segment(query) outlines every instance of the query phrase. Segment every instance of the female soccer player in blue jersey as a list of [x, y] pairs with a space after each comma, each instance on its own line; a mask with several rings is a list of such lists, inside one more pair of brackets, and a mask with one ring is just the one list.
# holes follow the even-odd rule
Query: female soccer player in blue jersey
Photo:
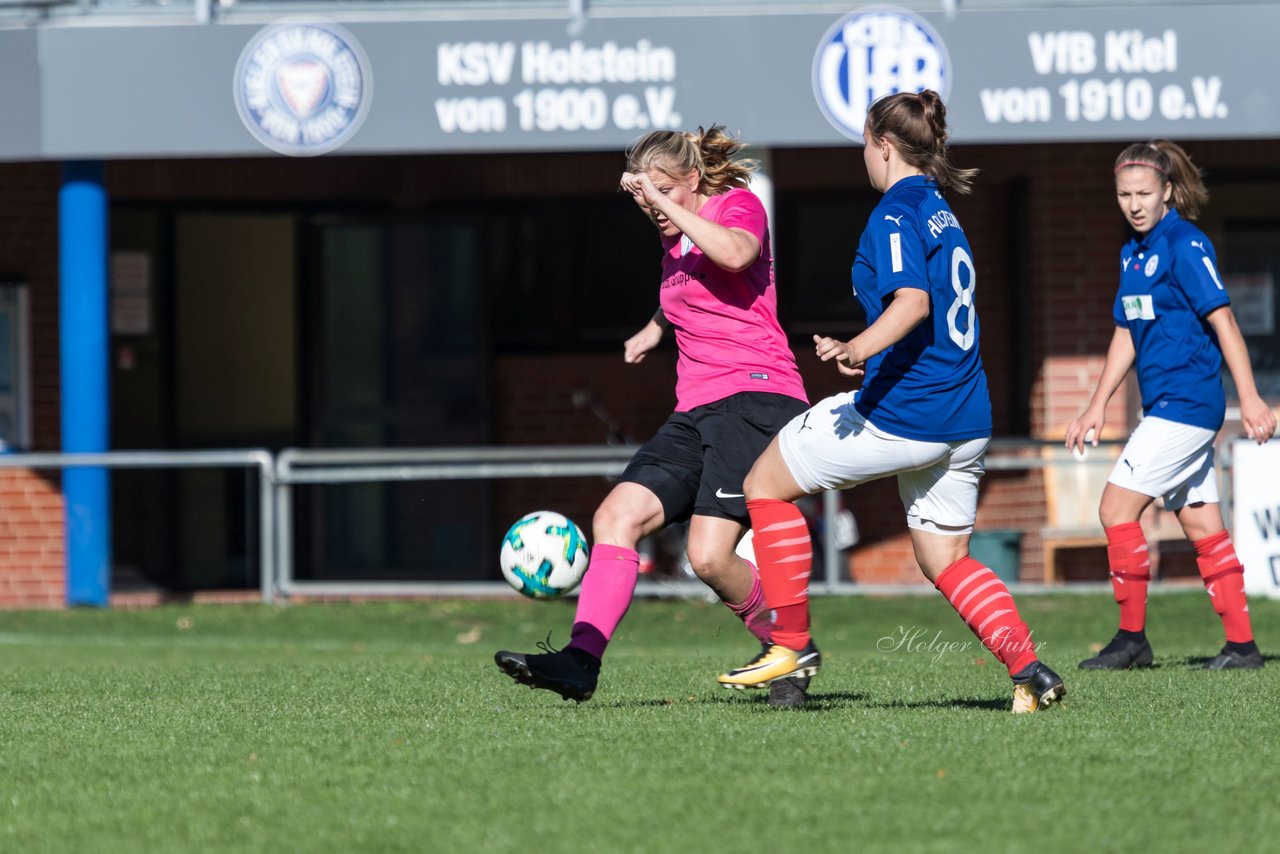
[[1107, 536], [1110, 576], [1120, 611], [1119, 631], [1097, 656], [1081, 662], [1081, 669], [1120, 669], [1149, 666], [1154, 658], [1144, 630], [1150, 555], [1138, 518], [1157, 496], [1162, 496], [1195, 548], [1200, 574], [1226, 632], [1226, 645], [1205, 666], [1209, 669], [1261, 668], [1264, 662], [1253, 638], [1243, 584], [1243, 569], [1223, 525], [1214, 467], [1214, 440], [1224, 421], [1225, 398], [1220, 369], [1224, 358], [1237, 387], [1243, 427], [1250, 438], [1264, 444], [1275, 433], [1276, 417], [1257, 392], [1245, 344], [1218, 272], [1214, 246], [1192, 222], [1209, 197], [1198, 169], [1181, 147], [1167, 140], [1130, 145], [1117, 158], [1114, 169], [1118, 203], [1134, 233], [1122, 249], [1120, 283], [1113, 311], [1116, 326], [1098, 385], [1086, 410], [1067, 427], [1066, 446], [1078, 450], [1101, 434], [1107, 403], [1135, 363], [1143, 402], [1143, 418], [1127, 442], [1103, 492], [1099, 514]]
[[976, 514], [978, 487], [992, 424], [987, 382], [979, 353], [979, 325], [974, 305], [975, 267], [966, 237], [941, 191], [967, 192], [975, 170], [957, 169], [947, 161], [945, 107], [935, 91], [894, 94], [875, 102], [866, 118], [864, 159], [871, 185], [884, 194], [862, 234], [852, 271], [853, 289], [867, 316], [868, 328], [848, 342], [814, 335], [817, 355], [850, 377], [864, 377], [862, 389], [827, 398], [785, 425], [751, 470], [744, 485], [766, 605], [773, 610], [772, 643], [755, 660], [718, 678], [725, 687], [759, 688], [780, 679], [814, 676], [822, 659], [809, 634], [808, 585], [813, 547], [795, 499], [826, 489], [849, 487], [896, 474], [915, 554], [921, 568], [1014, 679], [1014, 712], [1029, 712], [1055, 702], [1066, 693], [1061, 678], [1038, 660], [1030, 635], [1005, 584], [988, 568], [969, 556], [968, 545]]

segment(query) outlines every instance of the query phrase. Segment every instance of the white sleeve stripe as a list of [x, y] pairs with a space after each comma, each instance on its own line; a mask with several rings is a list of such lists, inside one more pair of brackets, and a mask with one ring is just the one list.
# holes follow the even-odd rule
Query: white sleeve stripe
[[1218, 276], [1213, 264], [1209, 258], [1206, 255], [1202, 260], [1216, 286], [1220, 290], [1225, 290]]

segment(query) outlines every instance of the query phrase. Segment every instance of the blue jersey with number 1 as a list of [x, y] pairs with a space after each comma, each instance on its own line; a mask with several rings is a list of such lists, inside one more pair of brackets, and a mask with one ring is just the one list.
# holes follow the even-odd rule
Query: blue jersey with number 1
[[1120, 284], [1113, 310], [1114, 321], [1131, 332], [1144, 414], [1216, 431], [1224, 424], [1225, 397], [1221, 374], [1222, 357], [1219, 343], [1206, 317], [1230, 301], [1217, 271], [1215, 248], [1199, 228], [1171, 209], [1147, 235], [1134, 235], [1122, 250]]
[[970, 248], [962, 228], [932, 179], [911, 175], [890, 187], [874, 210], [860, 240], [852, 273], [854, 292], [866, 314], [868, 325], [873, 324], [890, 304], [897, 288], [916, 288], [929, 293], [930, 315], [903, 338], [867, 362], [863, 386], [856, 399], [856, 410], [878, 428], [904, 438], [926, 441], [953, 441], [989, 437], [993, 430], [987, 381], [979, 353], [979, 326], [974, 304], [975, 269]]

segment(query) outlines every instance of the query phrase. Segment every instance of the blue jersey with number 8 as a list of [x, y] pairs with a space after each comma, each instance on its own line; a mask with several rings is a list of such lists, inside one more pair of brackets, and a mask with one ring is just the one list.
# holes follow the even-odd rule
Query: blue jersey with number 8
[[957, 441], [991, 436], [992, 422], [988, 385], [979, 352], [979, 324], [974, 304], [975, 268], [969, 244], [959, 223], [932, 179], [913, 175], [897, 182], [882, 197], [862, 234], [852, 272], [854, 292], [864, 310], [869, 326], [879, 318], [899, 288], [916, 288], [929, 293], [930, 314], [904, 338], [866, 362], [866, 377], [856, 400], [856, 409], [878, 428], [904, 438], [926, 441]]

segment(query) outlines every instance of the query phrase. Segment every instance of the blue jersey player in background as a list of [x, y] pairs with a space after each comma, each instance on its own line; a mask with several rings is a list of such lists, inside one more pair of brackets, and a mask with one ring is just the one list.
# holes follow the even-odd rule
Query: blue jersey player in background
[[979, 351], [979, 327], [975, 305], [976, 269], [967, 239], [942, 192], [967, 192], [975, 170], [957, 169], [947, 161], [945, 107], [934, 91], [886, 96], [871, 106], [864, 128], [864, 160], [871, 185], [884, 194], [860, 239], [852, 272], [853, 288], [867, 316], [868, 328], [848, 342], [814, 335], [817, 357], [834, 363], [843, 375], [863, 378], [863, 388], [827, 398], [787, 424], [755, 463], [744, 485], [766, 605], [773, 611], [771, 643], [755, 660], [719, 677], [725, 687], [756, 688], [783, 679], [814, 675], [822, 660], [809, 632], [808, 584], [813, 550], [807, 526], [794, 500], [821, 490], [847, 488], [888, 476], [896, 476], [917, 561], [923, 571], [1014, 679], [1014, 712], [1033, 712], [1066, 694], [1061, 678], [1037, 659], [1031, 637], [1004, 582], [968, 553], [985, 453], [992, 431], [989, 393]]
[[1149, 551], [1138, 518], [1156, 497], [1162, 497], [1195, 548], [1200, 575], [1225, 628], [1226, 644], [1204, 667], [1213, 670], [1263, 667], [1263, 658], [1254, 642], [1244, 590], [1243, 569], [1223, 525], [1214, 465], [1214, 441], [1224, 422], [1225, 398], [1220, 369], [1225, 359], [1239, 397], [1242, 425], [1249, 437], [1263, 444], [1275, 433], [1276, 417], [1257, 392], [1247, 350], [1222, 282], [1213, 245], [1193, 221], [1209, 197], [1200, 173], [1182, 147], [1164, 139], [1128, 146], [1115, 160], [1116, 198], [1134, 233], [1120, 254], [1120, 284], [1113, 310], [1116, 327], [1098, 384], [1087, 410], [1068, 426], [1065, 445], [1078, 450], [1101, 434], [1108, 401], [1132, 367], [1136, 367], [1144, 416], [1129, 438], [1103, 492], [1099, 513], [1107, 538], [1110, 575], [1120, 611], [1119, 631], [1097, 656], [1080, 662], [1081, 669], [1122, 669], [1150, 666], [1154, 657], [1145, 633], [1147, 588], [1150, 577]]

